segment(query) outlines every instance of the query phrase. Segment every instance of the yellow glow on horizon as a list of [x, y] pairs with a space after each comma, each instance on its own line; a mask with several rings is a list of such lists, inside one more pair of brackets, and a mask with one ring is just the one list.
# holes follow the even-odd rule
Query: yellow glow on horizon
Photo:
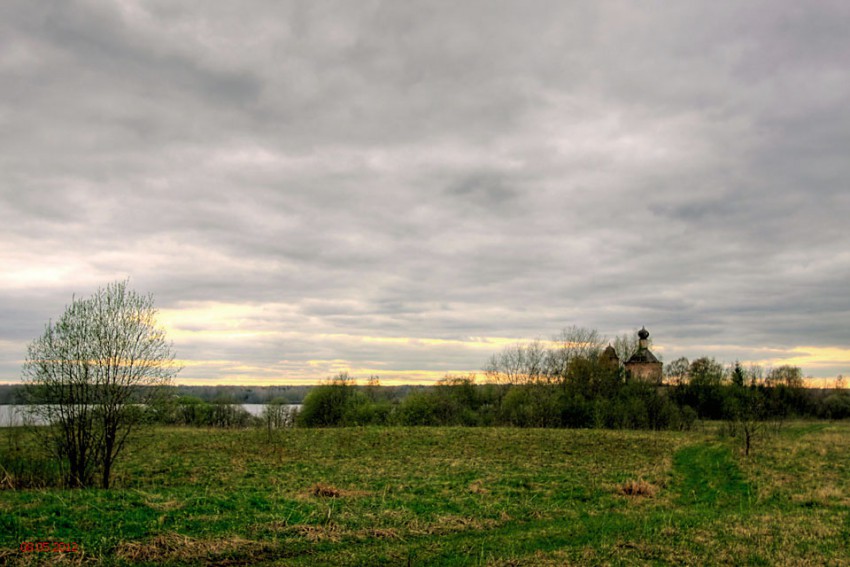
[[482, 371], [470, 370], [447, 370], [443, 371], [429, 370], [396, 370], [390, 371], [365, 368], [360, 368], [353, 374], [359, 378], [362, 376], [364, 381], [370, 376], [378, 376], [382, 385], [399, 385], [415, 383], [420, 384], [428, 384], [435, 383], [448, 375], [455, 376], [462, 376], [477, 375], [477, 381], [480, 382], [483, 375]]
[[850, 365], [850, 349], [834, 347], [824, 347], [800, 346], [784, 351], [778, 351], [792, 354], [792, 356], [767, 359], [758, 363], [774, 366], [785, 365], [798, 366], [802, 368], [820, 368], [839, 365]]
[[[465, 356], [483, 366], [490, 355], [512, 345], [534, 343], [534, 339], [498, 336], [467, 336], [452, 338], [428, 336], [395, 336], [341, 331], [320, 318], [304, 314], [296, 303], [238, 303], [203, 301], [182, 304], [173, 308], [159, 310], [159, 319], [179, 354], [184, 345], [202, 345], [205, 352], [214, 356], [217, 343], [231, 352], [240, 345], [258, 341], [284, 346], [289, 342], [315, 346], [312, 356], [328, 356], [324, 359], [297, 360], [255, 363], [250, 360], [177, 360], [177, 364], [185, 369], [184, 380], [193, 383], [221, 383], [225, 380], [240, 384], [301, 383], [317, 383], [341, 372], [347, 372], [356, 379], [364, 380], [376, 374], [385, 384], [424, 383], [434, 382], [449, 374], [483, 373], [480, 367], [472, 370], [426, 370], [411, 368], [389, 370], [382, 365], [404, 366], [407, 353], [415, 354], [417, 360], [428, 360], [427, 366], [438, 366], [441, 360], [457, 362]], [[738, 352], [741, 363], [775, 367], [788, 364], [801, 367], [806, 374], [838, 373], [845, 365], [850, 373], [850, 348], [801, 346], [785, 349], [712, 344], [708, 345], [687, 345], [687, 351], [725, 357]], [[683, 348], [669, 344], [653, 346], [658, 353], [680, 352]], [[539, 343], [545, 348], [560, 346], [560, 341], [540, 339]], [[368, 357], [354, 355], [358, 350], [369, 353]]]
[[[785, 365], [800, 366], [805, 373], [810, 368], [826, 368], [832, 366], [850, 365], [850, 349], [837, 347], [797, 346], [790, 348], [760, 347], [754, 347], [718, 344], [706, 344], [704, 345], [688, 345], [687, 350], [704, 353], [708, 356], [718, 352], [740, 352], [741, 356], [737, 359], [743, 364], [755, 364], [765, 367], [775, 367]], [[653, 347], [653, 350], [664, 351], [664, 347]], [[731, 360], [721, 360], [727, 363]], [[676, 350], [682, 351], [681, 347]]]
[[[282, 372], [275, 369], [245, 366], [230, 369], [215, 380], [203, 379], [190, 379], [176, 380], [176, 384], [197, 385], [242, 385], [259, 386], [282, 385], [313, 385], [321, 383], [333, 377], [334, 373], [302, 373], [288, 371]], [[432, 385], [448, 375], [455, 376], [476, 375], [478, 383], [483, 382], [484, 377], [483, 373], [472, 370], [453, 370], [441, 371], [419, 370], [395, 370], [391, 371], [363, 368], [353, 368], [348, 371], [357, 384], [363, 385], [371, 376], [378, 376], [381, 385], [391, 386], [404, 385]], [[245, 371], [244, 373], [234, 370]]]
[[188, 376], [184, 373], [178, 376], [175, 382], [181, 384], [209, 385], [214, 384], [255, 385], [274, 385], [318, 384], [340, 373], [346, 373], [358, 383], [365, 383], [371, 376], [377, 376], [383, 385], [422, 384], [433, 384], [447, 375], [464, 376], [477, 373], [484, 376], [480, 369], [461, 369], [453, 368], [437, 370], [407, 369], [389, 369], [380, 366], [382, 362], [358, 362], [339, 358], [341, 359], [314, 359], [303, 361], [282, 360], [266, 365], [237, 360], [176, 360], [176, 364], [196, 376]]

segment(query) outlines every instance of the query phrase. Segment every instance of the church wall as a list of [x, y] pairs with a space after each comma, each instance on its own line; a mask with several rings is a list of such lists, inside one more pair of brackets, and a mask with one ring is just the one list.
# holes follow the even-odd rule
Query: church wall
[[657, 384], [661, 384], [662, 380], [662, 363], [658, 362], [647, 362], [643, 363], [632, 363], [625, 365], [631, 379]]

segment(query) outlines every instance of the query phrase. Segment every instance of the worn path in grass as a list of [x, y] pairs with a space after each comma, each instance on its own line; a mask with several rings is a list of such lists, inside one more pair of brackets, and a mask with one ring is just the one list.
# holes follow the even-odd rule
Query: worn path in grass
[[[441, 536], [439, 547], [433, 545], [431, 538], [411, 538], [405, 541], [387, 542], [364, 546], [363, 550], [373, 565], [417, 564], [460, 565], [535, 565], [558, 564], [562, 562], [617, 563], [621, 561], [682, 562], [690, 553], [677, 548], [688, 544], [679, 531], [701, 525], [709, 518], [748, 512], [751, 491], [728, 446], [716, 443], [700, 443], [678, 450], [673, 457], [673, 472], [668, 494], [660, 496], [673, 506], [654, 505], [640, 497], [631, 507], [602, 510], [592, 513], [583, 512], [538, 520], [510, 522], [494, 529], [466, 531]], [[324, 553], [289, 560], [293, 564], [322, 564]], [[350, 563], [329, 547], [327, 558], [334, 557], [339, 564], [362, 565], [360, 557], [352, 557]], [[750, 556], [756, 563], [760, 563], [758, 556]], [[668, 545], [658, 540], [672, 539]]]
[[679, 450], [674, 457], [674, 467], [680, 503], [687, 505], [698, 505], [721, 510], [732, 508], [744, 511], [749, 508], [751, 490], [733, 456], [728, 446], [719, 444], [697, 444]]

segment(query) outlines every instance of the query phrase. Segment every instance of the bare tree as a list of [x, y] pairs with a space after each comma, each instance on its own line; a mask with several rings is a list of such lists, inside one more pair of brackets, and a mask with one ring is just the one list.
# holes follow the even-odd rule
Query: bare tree
[[282, 398], [275, 398], [265, 405], [262, 412], [262, 419], [265, 421], [269, 438], [271, 438], [273, 430], [278, 429], [292, 425], [293, 415], [286, 403]]
[[529, 383], [538, 383], [545, 380], [546, 363], [548, 354], [545, 346], [539, 339], [530, 342], [514, 344], [506, 347], [500, 352], [492, 356], [484, 369], [489, 380], [498, 383], [515, 385]]
[[84, 487], [92, 484], [96, 473], [100, 472], [102, 487], [108, 488], [113, 463], [139, 420], [142, 410], [178, 372], [170, 344], [166, 339], [164, 330], [157, 326], [152, 295], [142, 296], [129, 289], [126, 281], [109, 284], [87, 299], [74, 298], [58, 321], [48, 323], [43, 335], [30, 343], [23, 371], [23, 380], [27, 388], [27, 398], [33, 412], [49, 425], [40, 429], [62, 465], [66, 483], [70, 486]]
[[750, 385], [764, 385], [765, 373], [764, 369], [761, 365], [755, 364], [750, 364], [748, 368], [746, 369], [745, 374], [747, 378], [747, 383]]
[[769, 370], [765, 379], [766, 385], [771, 386], [783, 385], [791, 388], [802, 388], [804, 384], [802, 371], [799, 367], [788, 365], [783, 365]]
[[664, 371], [670, 383], [678, 385], [684, 383], [686, 380], [688, 375], [690, 364], [686, 357], [681, 357], [664, 366]]
[[767, 429], [764, 398], [760, 391], [752, 387], [745, 387], [733, 385], [734, 395], [730, 401], [731, 409], [731, 424], [733, 432], [740, 435], [743, 446], [744, 455], [749, 457], [754, 441], [765, 434]]
[[595, 329], [573, 326], [564, 329], [552, 339], [554, 345], [549, 351], [547, 362], [547, 374], [554, 377], [559, 381], [567, 379], [572, 361], [577, 358], [591, 359], [597, 357], [603, 349], [604, 340]]

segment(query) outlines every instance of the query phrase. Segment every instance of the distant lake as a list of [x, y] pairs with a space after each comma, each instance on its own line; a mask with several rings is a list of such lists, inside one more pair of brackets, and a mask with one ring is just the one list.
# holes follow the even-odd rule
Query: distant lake
[[[0, 428], [5, 427], [23, 425], [24, 411], [27, 406], [19, 405], [0, 405]], [[264, 408], [267, 404], [237, 404], [256, 417], [261, 417]], [[301, 408], [301, 404], [284, 404], [283, 407], [290, 412]]]
[[[263, 410], [268, 404], [239, 404], [243, 408], [254, 416], [259, 417], [263, 414]], [[282, 404], [282, 407], [286, 409], [288, 413], [297, 410], [301, 409], [301, 404]]]
[[22, 425], [23, 421], [23, 417], [22, 413], [26, 406], [16, 405], [0, 405], [0, 427], [5, 427]]

